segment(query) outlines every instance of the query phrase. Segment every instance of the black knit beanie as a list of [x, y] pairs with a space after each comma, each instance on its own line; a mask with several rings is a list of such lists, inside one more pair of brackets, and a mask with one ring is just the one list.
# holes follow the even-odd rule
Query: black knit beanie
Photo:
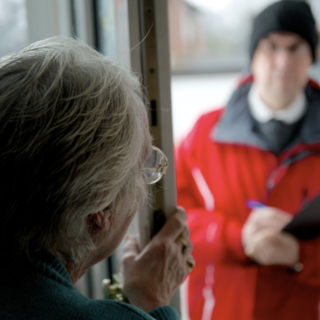
[[260, 13], [254, 20], [250, 46], [250, 59], [252, 60], [253, 55], [259, 41], [270, 33], [273, 32], [287, 32], [296, 34], [305, 40], [310, 46], [314, 63], [316, 60], [316, 52], [318, 40], [318, 36], [315, 19], [308, 4], [302, 1], [282, 0], [269, 6]]

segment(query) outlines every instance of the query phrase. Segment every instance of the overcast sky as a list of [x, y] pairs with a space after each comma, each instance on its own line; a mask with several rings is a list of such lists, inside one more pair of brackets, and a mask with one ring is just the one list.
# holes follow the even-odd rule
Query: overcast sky
[[202, 9], [211, 11], [215, 13], [221, 13], [229, 11], [227, 10], [232, 10], [233, 7], [234, 9], [234, 5], [240, 5], [245, 7], [249, 7], [255, 10], [259, 11], [266, 6], [271, 3], [277, 1], [275, 0], [185, 0], [191, 4], [195, 5], [197, 7]]
[[[209, 11], [216, 13], [222, 13], [222, 14], [231, 10], [237, 10], [239, 7], [251, 9], [253, 12], [257, 13], [265, 7], [271, 3], [278, 1], [276, 0], [184, 0], [188, 2], [201, 9]], [[308, 0], [311, 5], [319, 27], [320, 27], [320, 0]]]
[[217, 13], [222, 11], [226, 10], [231, 0], [208, 0], [185, 0], [191, 4], [195, 5], [195, 6], [203, 9], [206, 10], [212, 11]]

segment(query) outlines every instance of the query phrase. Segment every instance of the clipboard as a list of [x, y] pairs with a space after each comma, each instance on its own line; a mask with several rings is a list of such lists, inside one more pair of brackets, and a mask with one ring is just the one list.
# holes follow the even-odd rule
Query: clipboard
[[310, 202], [282, 229], [282, 231], [290, 233], [300, 240], [312, 239], [320, 235], [320, 193]]

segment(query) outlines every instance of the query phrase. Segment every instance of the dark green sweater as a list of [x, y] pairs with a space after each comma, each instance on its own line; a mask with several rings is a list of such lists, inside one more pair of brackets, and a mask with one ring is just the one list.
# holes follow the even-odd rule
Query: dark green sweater
[[119, 320], [126, 319], [141, 320], [143, 319], [150, 320], [154, 318], [160, 320], [175, 320], [179, 319], [174, 309], [168, 306], [158, 308], [152, 311], [148, 314], [139, 309], [127, 304], [108, 300], [91, 300], [79, 293], [72, 283], [69, 275], [63, 264], [54, 256], [47, 252], [41, 252], [34, 258], [32, 263], [27, 259], [20, 259], [14, 263], [1, 259], [0, 274], [0, 320], [12, 319], [17, 320], [50, 320], [75, 319], [79, 320], [83, 319], [88, 320], [112, 319]]

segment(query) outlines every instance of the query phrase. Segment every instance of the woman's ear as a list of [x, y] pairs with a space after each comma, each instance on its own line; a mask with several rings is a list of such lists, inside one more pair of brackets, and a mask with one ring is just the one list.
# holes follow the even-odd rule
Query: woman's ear
[[89, 221], [88, 221], [93, 233], [105, 232], [106, 231], [110, 228], [111, 222], [111, 214], [110, 210], [105, 209], [94, 214], [89, 215], [88, 217]]

